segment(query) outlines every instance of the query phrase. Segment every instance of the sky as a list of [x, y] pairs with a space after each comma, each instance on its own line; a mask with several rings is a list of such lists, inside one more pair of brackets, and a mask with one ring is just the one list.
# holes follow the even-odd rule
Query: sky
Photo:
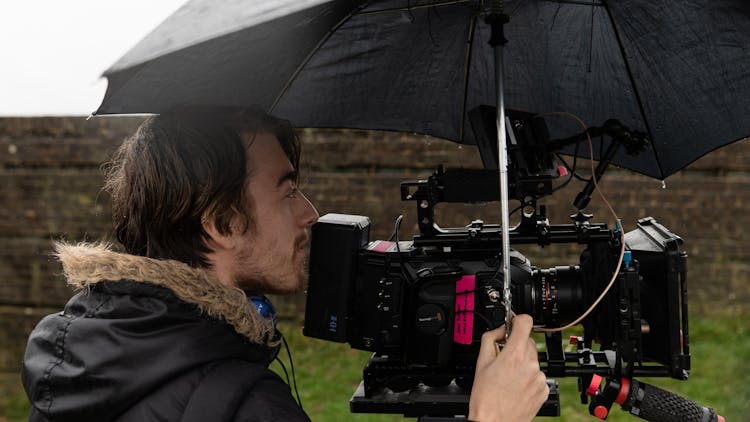
[[1, 0], [0, 8], [0, 116], [87, 116], [97, 109], [106, 89], [106, 78], [100, 77], [103, 72], [187, 0], [129, 0], [125, 1], [97, 0]]

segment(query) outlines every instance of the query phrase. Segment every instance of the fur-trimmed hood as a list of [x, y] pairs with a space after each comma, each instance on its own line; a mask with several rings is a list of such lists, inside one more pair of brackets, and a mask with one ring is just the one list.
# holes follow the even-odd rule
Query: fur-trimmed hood
[[100, 282], [125, 280], [151, 284], [169, 289], [180, 299], [196, 306], [208, 316], [225, 321], [231, 325], [236, 332], [246, 337], [251, 342], [275, 347], [273, 323], [262, 317], [241, 289], [224, 285], [203, 269], [196, 269], [176, 260], [161, 260], [121, 253], [113, 251], [111, 245], [105, 243], [91, 244], [83, 243], [77, 244], [55, 243], [55, 255], [62, 264], [67, 283], [77, 290], [88, 288]]
[[[183, 412], [191, 413], [190, 401], [200, 396], [196, 389], [213, 369], [228, 362], [267, 378], [271, 377], [288, 392], [288, 388], [267, 368], [279, 351], [272, 322], [263, 319], [242, 290], [223, 285], [206, 272], [175, 261], [158, 260], [114, 252], [108, 245], [58, 244], [55, 249], [69, 284], [79, 290], [67, 303], [63, 312], [54, 313], [43, 318], [29, 336], [22, 372], [22, 381], [32, 404], [31, 420], [79, 421], [86, 420], [152, 420], [141, 412], [160, 414], [160, 420], [181, 420]], [[216, 385], [209, 383], [208, 389], [220, 397], [231, 399], [238, 386], [220, 379]], [[232, 406], [226, 411], [237, 411]]]

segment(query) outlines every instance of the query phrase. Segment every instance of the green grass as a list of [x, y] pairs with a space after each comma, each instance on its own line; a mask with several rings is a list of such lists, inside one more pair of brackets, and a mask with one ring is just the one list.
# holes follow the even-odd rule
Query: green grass
[[[690, 329], [692, 365], [691, 378], [687, 381], [659, 378], [642, 378], [643, 381], [686, 397], [702, 405], [712, 407], [730, 421], [743, 421], [750, 412], [750, 387], [746, 380], [750, 374], [750, 320], [746, 317], [723, 317], [708, 319], [697, 317], [692, 317]], [[304, 407], [313, 421], [405, 421], [401, 415], [375, 415], [349, 414], [348, 402], [361, 379], [361, 370], [369, 357], [369, 353], [352, 350], [345, 344], [334, 343], [303, 337], [298, 323], [282, 322], [280, 327], [284, 332], [291, 348], [295, 364], [297, 383]], [[560, 379], [561, 418], [536, 418], [541, 421], [550, 420], [570, 421], [599, 420], [588, 414], [588, 406], [581, 404], [575, 378]], [[630, 421], [641, 420], [620, 409], [615, 404], [607, 421]]]
[[[352, 349], [346, 344], [330, 342], [304, 337], [301, 332], [301, 324], [297, 322], [281, 321], [279, 327], [284, 334], [289, 344], [294, 362], [298, 390], [304, 408], [313, 421], [405, 421], [402, 415], [349, 414], [349, 400], [362, 379], [362, 369], [372, 353]], [[290, 367], [286, 353], [282, 348], [280, 355], [289, 373]], [[285, 376], [277, 362], [270, 366], [284, 378]]]
[[[730, 422], [746, 420], [750, 410], [750, 385], [747, 381], [750, 370], [750, 320], [747, 316], [702, 318], [695, 316], [690, 320], [692, 371], [689, 382], [660, 378], [642, 380], [687, 397], [705, 406], [713, 407]], [[280, 322], [280, 327], [286, 336], [293, 354], [298, 388], [304, 406], [313, 421], [405, 421], [401, 415], [384, 415], [350, 414], [348, 402], [361, 379], [361, 370], [369, 357], [369, 353], [350, 349], [348, 345], [307, 338], [302, 336], [299, 322]], [[561, 399], [561, 418], [536, 418], [541, 421], [553, 420], [575, 421], [598, 420], [588, 414], [587, 406], [579, 403], [576, 379], [559, 379]], [[28, 403], [19, 385], [17, 391], [0, 395], [0, 422], [13, 422], [26, 420], [28, 413]], [[608, 421], [633, 421], [640, 420], [614, 406]], [[275, 362], [271, 367], [281, 373], [280, 367]], [[285, 354], [282, 350], [282, 357], [290, 369]]]
[[28, 420], [29, 408], [29, 403], [24, 392], [19, 385], [18, 388], [13, 391], [6, 392], [2, 395], [0, 395], [0, 422], [19, 422]]

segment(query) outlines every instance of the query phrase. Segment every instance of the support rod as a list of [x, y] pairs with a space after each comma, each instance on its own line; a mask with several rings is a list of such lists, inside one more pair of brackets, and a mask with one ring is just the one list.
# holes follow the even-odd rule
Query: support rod
[[503, 300], [506, 308], [505, 325], [506, 340], [510, 334], [511, 328], [512, 310], [510, 288], [511, 283], [509, 225], [508, 163], [506, 139], [506, 123], [504, 99], [504, 72], [503, 49], [507, 40], [504, 37], [504, 24], [510, 20], [503, 12], [503, 0], [494, 0], [489, 2], [488, 13], [485, 21], [491, 26], [491, 36], [489, 43], [493, 48], [495, 71], [496, 101], [497, 118], [496, 119], [498, 150], [498, 162], [500, 193], [501, 211], [502, 270], [503, 278]]

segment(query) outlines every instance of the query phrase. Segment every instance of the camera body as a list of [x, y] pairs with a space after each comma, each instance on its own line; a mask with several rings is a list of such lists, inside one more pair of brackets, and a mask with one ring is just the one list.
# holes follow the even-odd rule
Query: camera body
[[[312, 337], [349, 343], [352, 347], [400, 358], [413, 364], [443, 366], [449, 363], [472, 363], [481, 334], [504, 324], [505, 309], [502, 299], [503, 276], [498, 253], [492, 242], [484, 242], [476, 224], [474, 234], [467, 237], [467, 242], [451, 247], [444, 244], [415, 246], [415, 242], [368, 241], [368, 217], [336, 214], [326, 214], [313, 228], [305, 334]], [[537, 324], [554, 325], [571, 320], [584, 304], [584, 286], [592, 283], [582, 279], [585, 273], [577, 264], [537, 270], [521, 252], [513, 250], [510, 257], [513, 297], [518, 300], [515, 312], [533, 314]], [[332, 245], [349, 245], [350, 250], [338, 250]], [[336, 268], [347, 268], [346, 274], [337, 273]]]
[[[506, 308], [503, 298], [502, 243], [501, 227], [476, 220], [463, 227], [441, 228], [434, 221], [434, 207], [441, 202], [466, 203], [500, 201], [497, 164], [494, 160], [492, 111], [481, 107], [469, 113], [486, 169], [445, 169], [441, 166], [427, 179], [401, 182], [401, 200], [415, 201], [419, 233], [408, 241], [398, 241], [399, 218], [393, 239], [369, 241], [370, 219], [362, 215], [324, 214], [312, 228], [309, 281], [303, 333], [310, 337], [350, 344], [353, 348], [374, 352], [363, 372], [363, 400], [352, 400], [352, 411], [432, 413], [436, 402], [449, 402], [443, 392], [427, 397], [419, 409], [405, 409], [415, 403], [414, 397], [381, 397], [383, 392], [420, 391], [419, 385], [438, 388], [452, 386], [464, 391], [470, 390], [482, 334], [505, 323]], [[639, 220], [636, 229], [628, 233], [589, 221], [593, 216], [584, 213], [580, 205], [570, 224], [550, 224], [544, 205], [537, 206], [537, 199], [554, 192], [552, 181], [568, 170], [547, 146], [577, 142], [583, 135], [551, 142], [543, 120], [529, 113], [508, 111], [509, 198], [521, 201], [522, 221], [508, 232], [510, 246], [566, 244], [582, 245], [579, 262], [538, 269], [518, 250], [510, 250], [510, 281], [513, 312], [532, 315], [536, 327], [558, 328], [580, 317], [599, 299], [599, 303], [581, 322], [583, 334], [575, 337], [575, 351], [565, 350], [560, 331], [544, 333], [546, 350], [539, 353], [541, 368], [549, 377], [578, 377], [584, 400], [586, 387], [602, 376], [615, 380], [637, 376], [687, 378], [690, 367], [687, 315], [687, 256], [681, 249], [682, 239], [649, 217]], [[467, 405], [466, 396], [460, 396], [443, 414], [458, 414]], [[575, 203], [586, 204], [593, 184], [590, 180]], [[604, 158], [595, 174], [600, 179], [609, 161]], [[547, 415], [559, 414], [559, 403], [552, 402]], [[605, 125], [601, 133], [620, 133]], [[612, 142], [608, 156], [615, 152], [617, 143]]]
[[[325, 340], [349, 343], [352, 348], [374, 352], [375, 358], [365, 370], [365, 391], [372, 394], [386, 386], [395, 392], [413, 388], [417, 384], [444, 385], [454, 380], [464, 387], [470, 386], [482, 333], [504, 324], [505, 309], [502, 297], [498, 228], [475, 222], [468, 227], [444, 230], [439, 235], [417, 236], [411, 241], [369, 241], [369, 217], [327, 213], [313, 226], [310, 262], [310, 277], [303, 334]], [[587, 373], [614, 371], [613, 360], [632, 365], [635, 374], [686, 379], [690, 356], [683, 352], [682, 333], [685, 302], [686, 255], [679, 250], [681, 239], [650, 218], [639, 221], [637, 229], [623, 236], [631, 259], [618, 272], [616, 282], [597, 309], [583, 321], [583, 344], [590, 352], [593, 338], [600, 342], [599, 352], [592, 353], [586, 367]], [[560, 327], [583, 313], [603, 291], [617, 265], [620, 234], [600, 224], [549, 225], [541, 231], [539, 224], [528, 221], [511, 230], [511, 243], [580, 243], [584, 245], [579, 263], [538, 269], [518, 251], [510, 252], [513, 312], [531, 314], [537, 326]], [[582, 370], [569, 367], [559, 336], [548, 336], [543, 369], [551, 376], [579, 376]]]

